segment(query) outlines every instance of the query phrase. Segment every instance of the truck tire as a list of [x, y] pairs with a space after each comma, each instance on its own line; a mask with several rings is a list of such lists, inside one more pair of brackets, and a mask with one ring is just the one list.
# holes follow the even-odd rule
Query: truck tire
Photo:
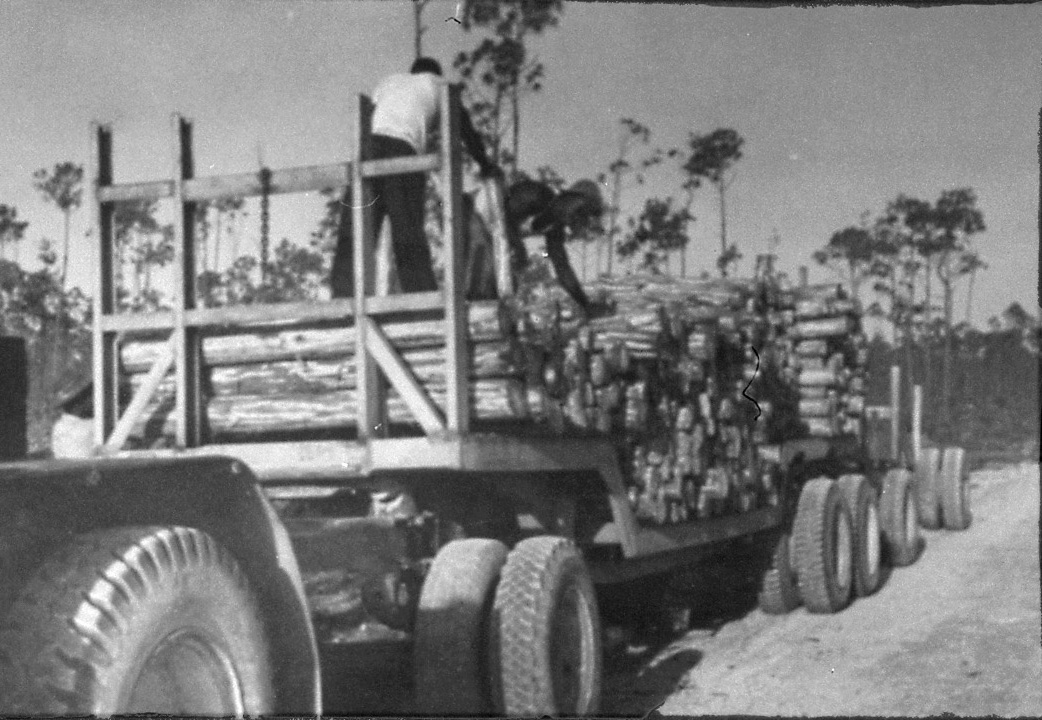
[[966, 472], [965, 451], [960, 447], [950, 447], [944, 449], [940, 473], [938, 478], [943, 522], [944, 528], [950, 530], [964, 530], [970, 526], [972, 519], [969, 503], [968, 488], [968, 476]]
[[794, 544], [797, 582], [803, 603], [810, 613], [834, 613], [846, 606], [851, 598], [853, 570], [853, 536], [851, 518], [836, 483], [827, 478], [816, 478], [807, 482], [801, 491], [793, 527], [792, 540]]
[[917, 500], [919, 522], [923, 528], [934, 530], [940, 528], [940, 502], [938, 490], [938, 476], [940, 464], [940, 450], [934, 447], [922, 448], [915, 467], [914, 482]]
[[762, 577], [758, 600], [759, 607], [767, 614], [778, 615], [789, 613], [801, 604], [800, 595], [790, 557], [791, 540], [789, 534], [783, 534], [778, 540], [771, 558], [771, 564]]
[[421, 589], [413, 645], [416, 709], [423, 714], [486, 715], [492, 713], [490, 649], [490, 620], [496, 585], [507, 556], [507, 547], [497, 540], [474, 538], [448, 542], [436, 555]]
[[186, 527], [123, 527], [82, 534], [47, 559], [27, 585], [0, 628], [0, 706], [6, 714], [103, 715], [151, 712], [166, 715], [259, 715], [272, 712], [272, 680], [266, 639], [257, 602], [235, 560], [207, 534]]
[[889, 470], [884, 477], [881, 501], [881, 518], [883, 526], [884, 545], [890, 564], [897, 567], [911, 565], [918, 558], [922, 545], [922, 541], [919, 531], [918, 515], [916, 507], [916, 498], [911, 485], [911, 476], [908, 470], [901, 468]]
[[863, 474], [842, 475], [837, 482], [851, 516], [853, 528], [853, 589], [854, 597], [864, 597], [870, 595], [878, 588], [881, 578], [881, 534], [878, 504], [875, 490]]
[[496, 594], [495, 613], [498, 629], [499, 676], [503, 705], [498, 711], [509, 716], [592, 715], [597, 711], [601, 695], [602, 671], [601, 635], [598, 608], [593, 586], [586, 566], [573, 543], [564, 537], [538, 536], [521, 541], [509, 554]]

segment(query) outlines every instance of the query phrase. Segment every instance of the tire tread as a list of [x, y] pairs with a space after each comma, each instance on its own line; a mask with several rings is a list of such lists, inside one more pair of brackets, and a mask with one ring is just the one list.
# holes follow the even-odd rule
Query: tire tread
[[[196, 536], [206, 545], [214, 542], [200, 531], [184, 527], [136, 526], [99, 530], [77, 536], [46, 559], [16, 599], [0, 628], [0, 646], [4, 651], [0, 661], [0, 705], [6, 713], [22, 714], [81, 715], [93, 713], [91, 688], [99, 669], [112, 663], [120, 637], [126, 630], [133, 607], [146, 600], [160, 579], [161, 567], [155, 554], [156, 543]], [[91, 606], [105, 622], [87, 627], [77, 621], [77, 614], [82, 607]], [[230, 574], [252, 604], [254, 597], [235, 564], [224, 563], [221, 568]]]
[[838, 497], [835, 484], [827, 478], [815, 478], [805, 484], [799, 498], [796, 517], [793, 527], [797, 582], [803, 604], [812, 613], [835, 613], [846, 605], [850, 597], [850, 588], [840, 589], [832, 587], [834, 582], [826, 565], [827, 560], [825, 550], [828, 517], [830, 506], [838, 502], [838, 513], [846, 513], [846, 509]]

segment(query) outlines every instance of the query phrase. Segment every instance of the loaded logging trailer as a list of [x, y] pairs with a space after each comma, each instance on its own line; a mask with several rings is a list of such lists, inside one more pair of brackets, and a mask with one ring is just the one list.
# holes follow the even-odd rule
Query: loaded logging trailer
[[[919, 523], [956, 528], [968, 524], [961, 450], [905, 449], [896, 390], [889, 408], [865, 408], [865, 347], [857, 303], [827, 288], [781, 287], [769, 270], [746, 282], [631, 277], [602, 280], [597, 290], [616, 304], [613, 315], [590, 319], [575, 315], [555, 296], [516, 286], [507, 261], [500, 185], [485, 187], [498, 299], [468, 302], [464, 285], [467, 255], [456, 87], [442, 95], [438, 152], [402, 159], [365, 161], [372, 103], [359, 97], [353, 163], [195, 178], [190, 121], [173, 116], [171, 179], [114, 184], [111, 128], [91, 126], [94, 229], [99, 255], [93, 313], [94, 453], [82, 459], [8, 463], [0, 469], [0, 707], [4, 713], [320, 714], [323, 633], [340, 618], [365, 616], [411, 643], [416, 711], [443, 714], [593, 714], [601, 691], [601, 620], [612, 618], [614, 590], [647, 587], [742, 545], [761, 548], [764, 560], [759, 602], [764, 611], [833, 613], [879, 587], [881, 563], [911, 564], [920, 550]], [[197, 303], [193, 215], [196, 202], [353, 187], [354, 297], [322, 302], [206, 308]], [[389, 250], [372, 232], [370, 179], [406, 172], [437, 172], [443, 201], [444, 281], [436, 293], [389, 294], [384, 278]], [[113, 217], [117, 202], [173, 199], [176, 293], [172, 311], [117, 314]]]

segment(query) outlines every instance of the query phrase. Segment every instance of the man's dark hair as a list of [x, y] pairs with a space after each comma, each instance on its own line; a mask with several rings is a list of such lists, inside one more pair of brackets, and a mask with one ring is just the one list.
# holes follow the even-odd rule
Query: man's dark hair
[[418, 57], [413, 63], [410, 69], [411, 74], [430, 73], [442, 76], [442, 71], [440, 64], [434, 59], [427, 57]]

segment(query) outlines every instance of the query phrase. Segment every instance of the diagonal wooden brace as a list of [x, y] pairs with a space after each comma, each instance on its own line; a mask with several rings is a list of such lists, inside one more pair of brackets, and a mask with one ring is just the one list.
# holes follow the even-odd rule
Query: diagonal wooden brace
[[172, 336], [161, 353], [156, 359], [138, 390], [102, 448], [103, 453], [117, 452], [123, 447], [136, 421], [173, 365], [174, 361], [174, 341]]
[[365, 339], [366, 348], [403, 400], [427, 435], [445, 434], [446, 427], [443, 415], [427, 394], [414, 375], [391, 344], [379, 325], [367, 317], [363, 319], [366, 326]]

